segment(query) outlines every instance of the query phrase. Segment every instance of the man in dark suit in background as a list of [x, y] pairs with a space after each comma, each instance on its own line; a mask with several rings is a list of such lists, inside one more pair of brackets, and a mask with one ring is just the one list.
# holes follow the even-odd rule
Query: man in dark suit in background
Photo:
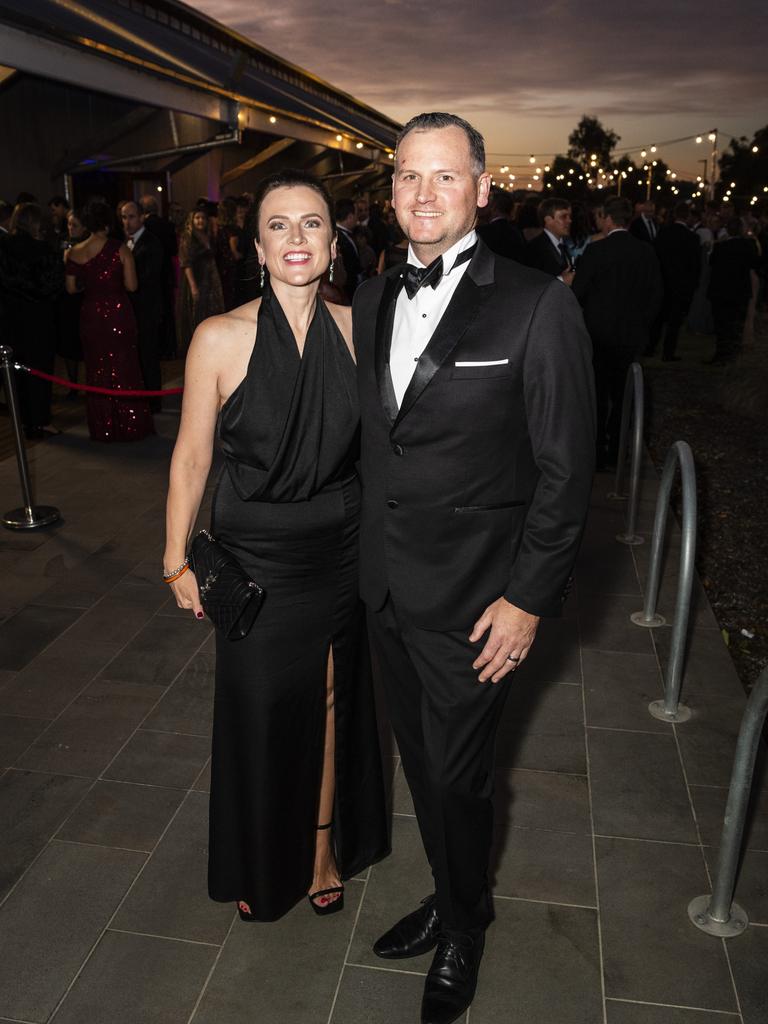
[[361, 594], [368, 607], [370, 636], [436, 891], [376, 942], [374, 952], [387, 960], [417, 956], [437, 947], [425, 984], [422, 1024], [447, 1024], [462, 1014], [473, 998], [486, 928], [494, 916], [487, 875], [493, 828], [494, 737], [513, 673], [533, 644], [540, 616], [559, 615], [577, 552], [591, 492], [594, 445], [594, 417], [589, 342], [577, 303], [562, 282], [494, 255], [474, 233], [477, 208], [486, 205], [490, 187], [482, 137], [466, 120], [435, 112], [414, 117], [399, 135], [393, 180], [393, 207], [410, 244], [408, 261], [364, 283], [355, 296], [353, 317], [362, 423]]
[[636, 215], [629, 225], [629, 231], [636, 239], [654, 245], [659, 229], [655, 215], [656, 209], [655, 204], [651, 199], [636, 205]]
[[336, 225], [338, 258], [342, 263], [344, 274], [344, 280], [340, 285], [350, 303], [360, 282], [362, 268], [357, 246], [352, 233], [357, 225], [357, 213], [355, 202], [349, 198], [339, 198], [335, 204], [335, 217]]
[[514, 204], [513, 196], [507, 192], [496, 189], [491, 191], [488, 206], [489, 220], [477, 228], [477, 234], [491, 251], [501, 256], [520, 262], [525, 262], [524, 258], [526, 243], [520, 231], [511, 221]]
[[[160, 240], [145, 227], [139, 205], [130, 199], [120, 205], [120, 215], [128, 247], [132, 252], [136, 266], [138, 287], [130, 296], [136, 318], [139, 356], [145, 387], [149, 390], [159, 390], [162, 385], [160, 359], [164, 280], [163, 275], [164, 252]], [[149, 400], [151, 412], [161, 411], [161, 398], [155, 397]]]
[[573, 273], [565, 242], [570, 233], [572, 216], [570, 203], [565, 199], [553, 197], [544, 200], [539, 204], [537, 213], [539, 222], [543, 229], [540, 234], [527, 243], [525, 254], [525, 261], [528, 266], [561, 279], [568, 285], [573, 281]]
[[175, 299], [175, 272], [174, 259], [178, 254], [178, 241], [175, 228], [172, 223], [160, 215], [160, 206], [156, 197], [150, 193], [141, 197], [139, 204], [144, 217], [144, 228], [160, 240], [163, 250], [163, 296], [162, 319], [160, 334], [161, 351], [164, 358], [174, 358], [176, 350]]
[[606, 237], [587, 246], [580, 258], [573, 282], [573, 292], [583, 307], [586, 326], [592, 340], [597, 404], [597, 468], [603, 468], [617, 457], [625, 378], [631, 362], [648, 348], [651, 326], [660, 308], [663, 293], [658, 261], [652, 247], [636, 240], [627, 230], [632, 210], [631, 204], [625, 198], [611, 197], [595, 214], [598, 226]]
[[662, 360], [667, 361], [677, 361], [676, 348], [680, 330], [686, 317], [698, 284], [701, 268], [700, 238], [688, 227], [689, 209], [685, 201], [675, 204], [672, 212], [674, 220], [672, 224], [661, 228], [656, 239], [655, 247], [662, 275], [664, 295], [660, 318], [662, 334]]

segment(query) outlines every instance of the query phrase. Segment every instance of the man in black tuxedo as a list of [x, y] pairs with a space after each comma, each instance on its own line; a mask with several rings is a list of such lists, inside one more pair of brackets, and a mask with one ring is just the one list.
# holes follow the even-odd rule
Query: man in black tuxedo
[[633, 360], [647, 349], [652, 325], [661, 305], [663, 291], [658, 262], [653, 248], [637, 240], [627, 230], [632, 211], [631, 204], [625, 198], [611, 197], [594, 215], [605, 238], [588, 245], [581, 256], [572, 286], [575, 295], [583, 307], [586, 326], [592, 340], [597, 403], [597, 460], [599, 469], [617, 457], [622, 404], [626, 374]]
[[416, 956], [437, 947], [425, 984], [422, 1024], [446, 1024], [460, 1016], [473, 998], [486, 928], [493, 916], [487, 876], [491, 840], [495, 733], [514, 670], [527, 657], [541, 616], [559, 615], [577, 552], [591, 490], [594, 447], [594, 416], [589, 342], [577, 303], [562, 282], [492, 254], [474, 232], [477, 207], [487, 204], [491, 176], [485, 171], [483, 137], [463, 119], [435, 112], [411, 119], [399, 136], [393, 180], [393, 207], [410, 244], [408, 261], [363, 284], [355, 296], [353, 315], [362, 420], [361, 594], [368, 607], [371, 640], [435, 884], [435, 893], [376, 942], [374, 952], [388, 960]]
[[166, 358], [174, 358], [176, 349], [175, 302], [174, 298], [175, 288], [175, 272], [174, 259], [178, 254], [178, 241], [175, 227], [170, 221], [160, 215], [160, 206], [155, 195], [148, 194], [141, 197], [139, 205], [144, 216], [144, 228], [160, 240], [163, 251], [163, 296], [162, 319], [160, 330], [160, 341], [162, 354]]
[[477, 228], [477, 234], [491, 251], [498, 255], [524, 263], [526, 244], [521, 232], [511, 220], [514, 203], [513, 197], [510, 193], [496, 189], [491, 191], [488, 204], [489, 217], [488, 222]]
[[[138, 289], [130, 295], [137, 324], [138, 346], [139, 357], [145, 386], [148, 390], [158, 390], [162, 387], [160, 357], [164, 281], [163, 274], [164, 253], [160, 240], [145, 228], [139, 205], [130, 199], [120, 205], [120, 215], [127, 244], [133, 255], [137, 270]], [[161, 398], [149, 398], [151, 412], [161, 411]]]
[[629, 225], [629, 232], [640, 241], [654, 245], [659, 229], [655, 215], [656, 209], [654, 201], [648, 200], [637, 205], [635, 216]]
[[570, 234], [572, 215], [570, 203], [564, 199], [554, 197], [543, 200], [539, 205], [537, 213], [542, 232], [526, 244], [525, 261], [528, 266], [561, 279], [565, 283], [570, 285], [573, 279], [573, 272], [565, 241]]
[[360, 281], [362, 268], [358, 249], [352, 234], [357, 224], [357, 212], [354, 200], [347, 198], [341, 198], [335, 202], [335, 214], [338, 256], [343, 266], [345, 280], [340, 284], [351, 304], [355, 292]]
[[698, 284], [701, 268], [701, 253], [699, 237], [689, 228], [689, 208], [685, 202], [679, 202], [673, 208], [673, 224], [661, 228], [656, 239], [655, 247], [663, 280], [664, 295], [660, 319], [662, 328], [662, 360], [667, 361], [677, 361], [676, 348], [680, 330], [686, 317]]

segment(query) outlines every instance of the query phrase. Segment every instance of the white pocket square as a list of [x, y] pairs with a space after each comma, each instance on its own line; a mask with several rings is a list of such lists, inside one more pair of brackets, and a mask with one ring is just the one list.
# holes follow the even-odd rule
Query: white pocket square
[[509, 363], [509, 358], [484, 361], [458, 361], [453, 364], [457, 367], [481, 367], [490, 366], [505, 365]]

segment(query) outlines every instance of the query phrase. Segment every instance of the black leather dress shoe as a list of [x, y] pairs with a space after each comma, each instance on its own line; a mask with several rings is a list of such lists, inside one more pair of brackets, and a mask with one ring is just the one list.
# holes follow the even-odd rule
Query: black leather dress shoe
[[435, 896], [431, 895], [423, 900], [419, 908], [403, 918], [377, 940], [373, 947], [375, 954], [380, 957], [388, 959], [401, 959], [418, 956], [429, 951], [435, 947], [440, 929], [440, 924], [437, 912]]
[[467, 932], [442, 932], [439, 937], [436, 952], [426, 980], [421, 1011], [421, 1024], [450, 1024], [463, 1014], [474, 998], [479, 967], [484, 947], [484, 929]]

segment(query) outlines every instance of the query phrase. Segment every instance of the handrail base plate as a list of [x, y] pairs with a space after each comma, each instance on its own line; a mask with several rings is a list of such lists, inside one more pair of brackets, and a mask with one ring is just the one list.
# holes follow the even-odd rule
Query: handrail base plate
[[657, 700], [652, 702], [648, 706], [648, 710], [652, 717], [660, 721], [671, 723], [677, 723], [686, 721], [690, 719], [692, 714], [691, 709], [682, 703], [678, 703], [676, 712], [671, 715], [666, 712], [664, 700]]
[[653, 628], [665, 625], [667, 621], [665, 617], [656, 613], [649, 619], [645, 619], [645, 613], [641, 610], [630, 614], [631, 621], [636, 625], [648, 628]]
[[645, 542], [645, 538], [639, 535], [633, 534], [620, 534], [616, 536], [616, 540], [621, 543], [630, 546], [635, 546], [643, 544]]
[[748, 916], [742, 907], [735, 902], [731, 904], [729, 921], [725, 922], [717, 922], [709, 916], [710, 895], [703, 895], [693, 899], [688, 906], [688, 915], [691, 921], [696, 927], [710, 935], [725, 938], [737, 936], [745, 931], [749, 923]]
[[22, 507], [6, 512], [2, 517], [2, 525], [9, 529], [20, 530], [33, 529], [50, 525], [60, 520], [61, 516], [59, 509], [52, 506], [44, 506], [34, 505], [28, 508]]

